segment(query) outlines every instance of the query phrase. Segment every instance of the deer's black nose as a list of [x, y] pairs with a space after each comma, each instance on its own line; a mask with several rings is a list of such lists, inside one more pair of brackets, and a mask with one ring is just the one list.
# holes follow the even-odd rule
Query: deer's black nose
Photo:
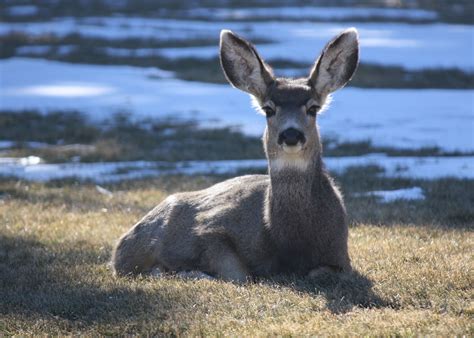
[[305, 143], [305, 138], [304, 134], [300, 131], [294, 128], [289, 128], [280, 133], [278, 140], [278, 144], [280, 144], [280, 145], [284, 143], [289, 146], [294, 146], [298, 144], [298, 142]]

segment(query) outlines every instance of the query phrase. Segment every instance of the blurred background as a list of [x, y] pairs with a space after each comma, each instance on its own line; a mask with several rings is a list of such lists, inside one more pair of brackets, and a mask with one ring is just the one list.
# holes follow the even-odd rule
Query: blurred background
[[[327, 156], [354, 163], [375, 163], [384, 167], [391, 158], [393, 171], [414, 170], [409, 164], [415, 157], [448, 158], [452, 161], [434, 170], [448, 170], [450, 175], [466, 177], [473, 168], [474, 138], [474, 82], [473, 78], [474, 2], [467, 0], [304, 1], [274, 0], [196, 0], [192, 1], [150, 0], [1, 0], [0, 6], [0, 174], [36, 179], [75, 175], [87, 178], [122, 178], [128, 175], [149, 175], [167, 168], [148, 163], [130, 161], [242, 160], [264, 158], [260, 139], [266, 120], [252, 109], [247, 95], [230, 87], [223, 78], [218, 59], [218, 37], [221, 29], [230, 29], [254, 43], [262, 56], [280, 76], [305, 76], [327, 41], [347, 27], [356, 27], [360, 32], [361, 56], [359, 69], [347, 88], [335, 93], [331, 108], [318, 118]], [[49, 163], [78, 163], [89, 162], [90, 167], [62, 166], [60, 176], [57, 167], [37, 166]], [[265, 162], [237, 162], [226, 162], [225, 167], [265, 166]], [[106, 168], [98, 163], [128, 161], [127, 165], [112, 165]], [[426, 176], [434, 169], [426, 169]]]

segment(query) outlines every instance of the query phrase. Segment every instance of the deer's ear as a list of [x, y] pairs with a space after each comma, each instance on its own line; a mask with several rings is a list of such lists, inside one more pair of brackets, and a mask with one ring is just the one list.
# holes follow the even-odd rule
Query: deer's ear
[[357, 68], [359, 57], [359, 51], [358, 34], [356, 28], [349, 28], [328, 43], [322, 52], [311, 71], [309, 79], [311, 84], [319, 94], [326, 95], [344, 86], [351, 78]]
[[220, 62], [225, 75], [230, 84], [239, 89], [261, 98], [266, 94], [267, 87], [274, 81], [270, 67], [264, 63], [253, 46], [248, 42], [228, 30], [222, 30], [220, 36]]

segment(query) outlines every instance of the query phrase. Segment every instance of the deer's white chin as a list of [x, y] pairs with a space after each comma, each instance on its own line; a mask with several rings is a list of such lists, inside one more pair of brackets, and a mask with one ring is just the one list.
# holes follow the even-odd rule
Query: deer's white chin
[[303, 146], [299, 143], [295, 146], [282, 145], [283, 152], [280, 152], [278, 156], [275, 158], [270, 159], [270, 166], [271, 170], [278, 171], [288, 169], [295, 169], [303, 171], [307, 169], [309, 162], [307, 159], [302, 156], [303, 151]]
[[280, 157], [270, 160], [270, 169], [273, 171], [278, 171], [290, 169], [294, 169], [298, 170], [303, 171], [307, 170], [309, 163], [309, 161], [300, 156], [280, 156]]
[[295, 154], [299, 153], [302, 149], [302, 147], [301, 143], [298, 143], [294, 146], [289, 146], [285, 144], [283, 144], [283, 149], [285, 153], [290, 154]]

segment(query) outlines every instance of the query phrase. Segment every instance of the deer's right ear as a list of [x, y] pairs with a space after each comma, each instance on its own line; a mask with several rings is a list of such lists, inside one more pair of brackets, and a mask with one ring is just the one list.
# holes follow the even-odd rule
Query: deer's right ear
[[263, 98], [269, 85], [274, 81], [270, 67], [264, 63], [253, 46], [253, 45], [228, 30], [222, 30], [220, 36], [220, 62], [225, 75], [230, 84], [239, 89], [258, 97]]

